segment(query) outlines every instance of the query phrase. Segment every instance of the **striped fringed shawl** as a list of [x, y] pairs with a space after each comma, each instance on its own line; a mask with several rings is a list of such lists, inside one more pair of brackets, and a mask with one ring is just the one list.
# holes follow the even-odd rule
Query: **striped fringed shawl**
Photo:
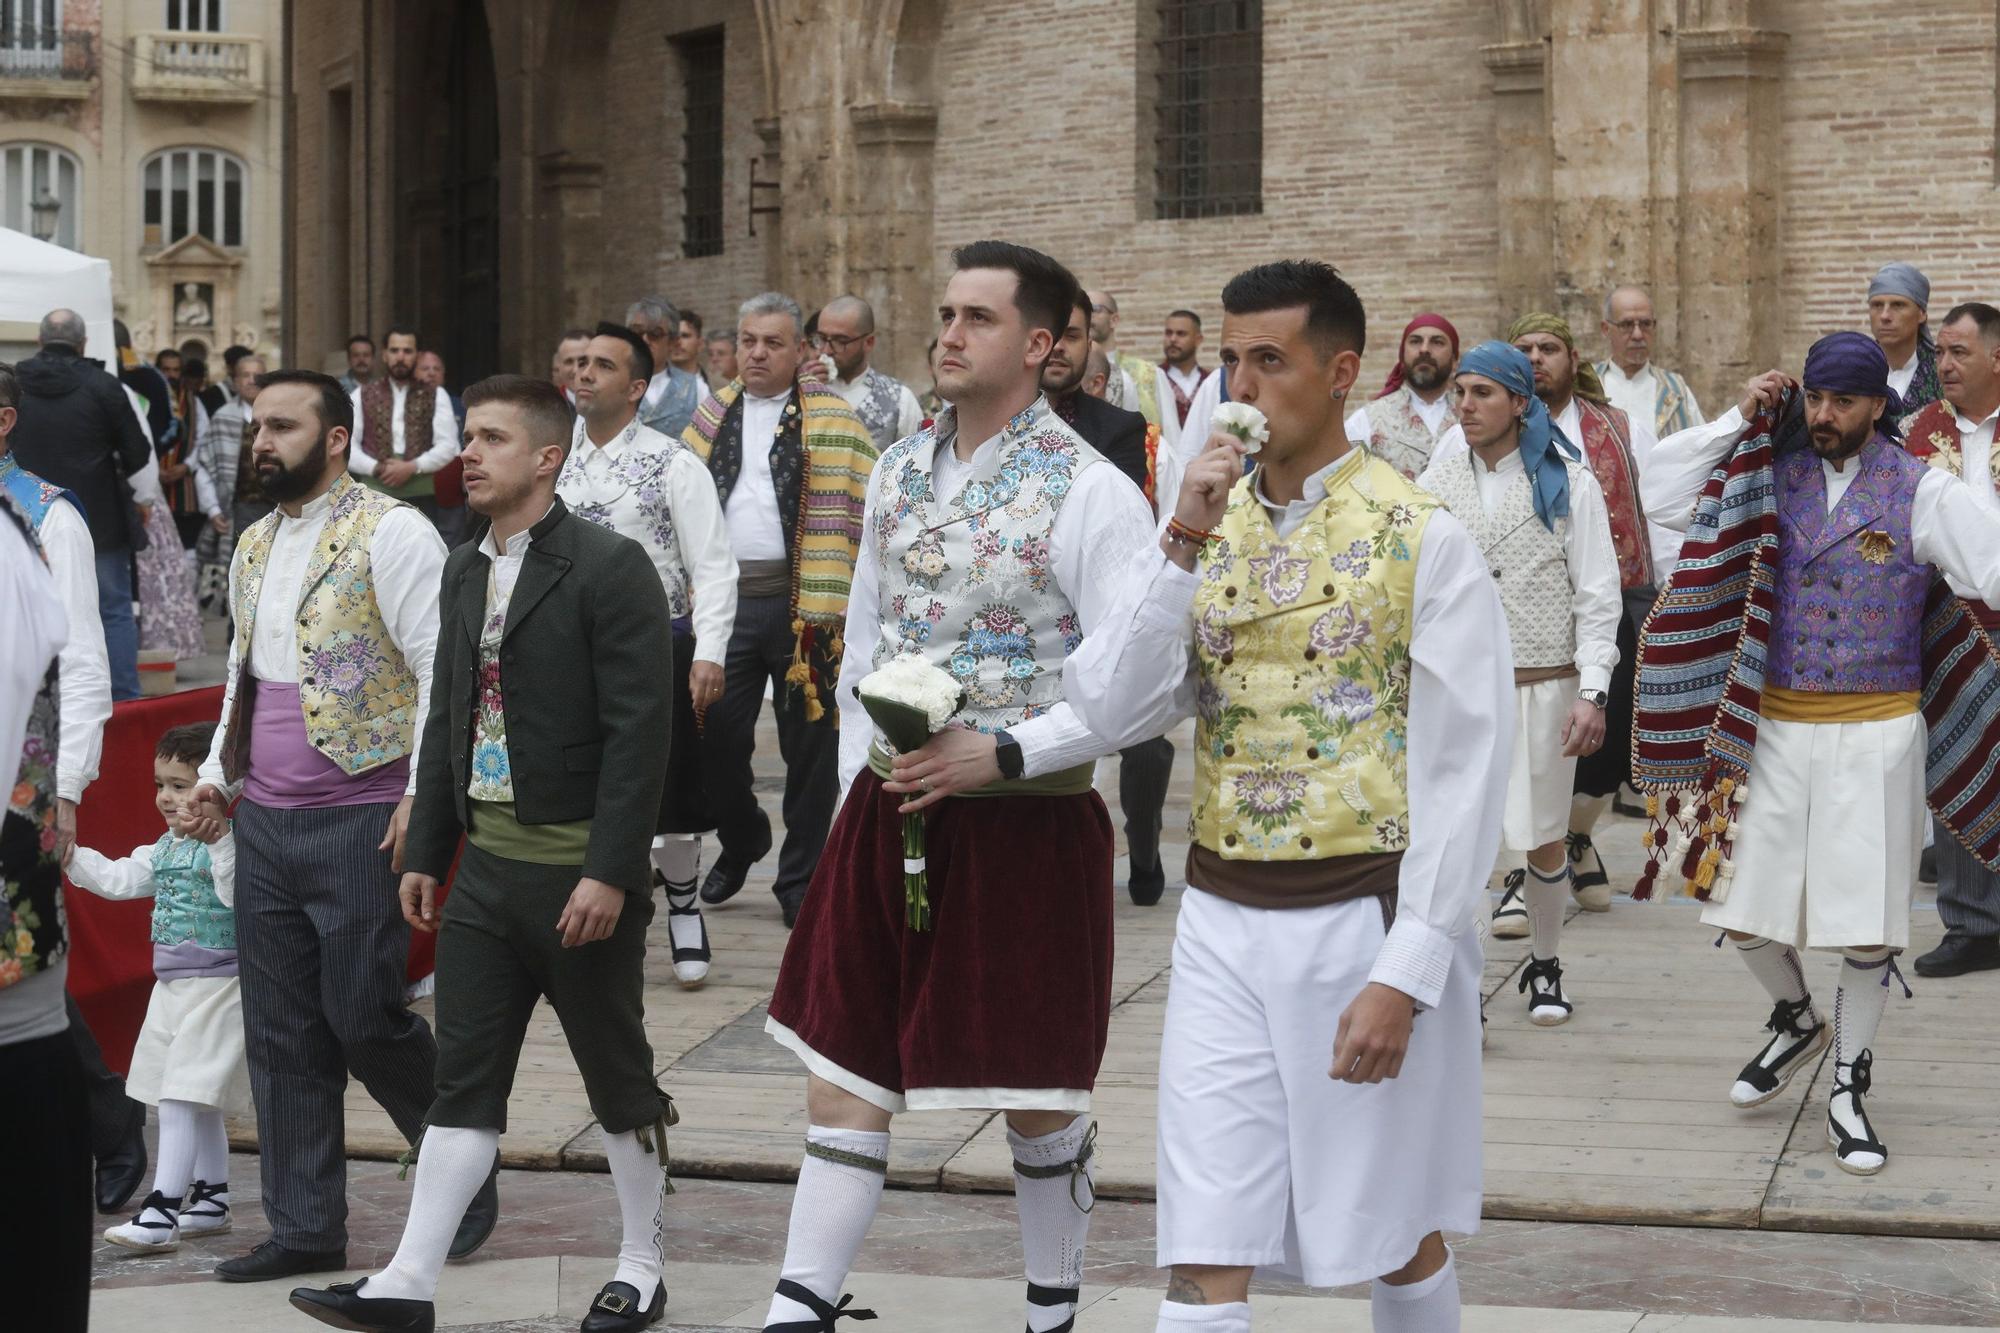
[[[1677, 871], [1696, 898], [1720, 902], [1728, 896], [1736, 818], [1752, 768], [1775, 602], [1775, 570], [1779, 529], [1774, 462], [1798, 419], [1781, 431], [1788, 403], [1759, 414], [1701, 491], [1670, 589], [1660, 599], [1641, 630], [1634, 725], [1634, 777], [1648, 796], [1647, 862], [1633, 897], [1650, 898], [1664, 869]], [[1987, 866], [2000, 869], [2000, 656], [1940, 574], [1931, 584], [1923, 614], [1923, 712], [1928, 728], [1926, 770], [1929, 803], [1941, 823]]]
[[[800, 426], [803, 463], [797, 527], [790, 539], [792, 572], [791, 617], [797, 644], [787, 679], [803, 689], [809, 721], [825, 716], [823, 699], [831, 697], [831, 681], [821, 679], [821, 663], [836, 674], [844, 646], [841, 637], [862, 530], [867, 491], [877, 452], [873, 437], [843, 398], [819, 381], [800, 378], [795, 385], [803, 417]], [[706, 396], [683, 434], [682, 441], [707, 463], [726, 415], [743, 390], [739, 379]]]

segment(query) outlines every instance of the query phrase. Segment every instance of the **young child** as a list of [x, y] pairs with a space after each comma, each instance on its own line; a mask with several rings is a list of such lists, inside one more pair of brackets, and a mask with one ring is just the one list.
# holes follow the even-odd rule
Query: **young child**
[[156, 983], [125, 1081], [128, 1096], [158, 1108], [159, 1137], [154, 1188], [133, 1219], [104, 1232], [106, 1241], [134, 1250], [156, 1252], [176, 1249], [182, 1236], [215, 1236], [231, 1229], [224, 1114], [247, 1106], [247, 1077], [233, 916], [234, 837], [226, 832], [211, 846], [181, 834], [182, 821], [216, 725], [203, 723], [175, 727], [162, 734], [155, 756], [156, 806], [169, 831], [156, 842], [115, 861], [79, 845], [65, 867], [73, 884], [110, 900], [154, 897], [151, 933]]

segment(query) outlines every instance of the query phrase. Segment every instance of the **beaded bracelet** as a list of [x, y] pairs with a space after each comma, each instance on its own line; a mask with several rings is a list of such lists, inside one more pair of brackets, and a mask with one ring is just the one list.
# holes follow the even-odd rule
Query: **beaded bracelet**
[[1170, 516], [1165, 533], [1168, 540], [1177, 544], [1197, 548], [1201, 548], [1216, 537], [1214, 533], [1197, 530], [1182, 522], [1176, 517]]

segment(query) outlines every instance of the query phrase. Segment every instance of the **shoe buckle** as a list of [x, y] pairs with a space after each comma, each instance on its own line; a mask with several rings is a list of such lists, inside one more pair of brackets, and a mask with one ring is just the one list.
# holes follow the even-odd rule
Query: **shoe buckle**
[[615, 1314], [625, 1314], [633, 1306], [631, 1299], [621, 1294], [608, 1292], [602, 1293], [595, 1304], [596, 1308]]

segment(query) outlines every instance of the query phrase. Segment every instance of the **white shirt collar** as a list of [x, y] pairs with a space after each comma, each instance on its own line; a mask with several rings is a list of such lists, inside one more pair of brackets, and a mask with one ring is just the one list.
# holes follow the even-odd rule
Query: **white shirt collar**
[[779, 394], [772, 396], [759, 395], [745, 388], [743, 395], [746, 404], [781, 405], [791, 396], [792, 390], [789, 386]]
[[1636, 374], [1628, 374], [1614, 361], [1607, 360], [1601, 378], [1609, 382], [1638, 385], [1650, 380], [1654, 375], [1650, 361], [1642, 365]]
[[502, 557], [519, 557], [524, 554], [532, 538], [532, 530], [548, 517], [554, 510], [554, 503], [535, 523], [508, 537], [504, 554], [495, 543], [493, 529], [489, 526], [478, 549], [491, 560], [497, 560]]
[[636, 412], [633, 417], [620, 427], [608, 442], [600, 445], [591, 439], [583, 418], [579, 415], [576, 422], [572, 451], [581, 449], [600, 452], [609, 457], [615, 458], [631, 447], [636, 436], [635, 426], [639, 423]]
[[1284, 512], [1296, 506], [1310, 508], [1326, 498], [1330, 490], [1330, 484], [1343, 468], [1356, 464], [1366, 450], [1350, 445], [1349, 449], [1338, 458], [1309, 476], [1302, 485], [1300, 499], [1286, 504], [1275, 502], [1266, 495], [1262, 488], [1263, 470], [1259, 470], [1253, 483], [1256, 499], [1267, 509], [1276, 512]]
[[287, 520], [295, 522], [309, 522], [323, 517], [331, 508], [335, 488], [330, 487], [327, 491], [303, 504], [296, 520], [286, 515]]
[[1951, 408], [1957, 428], [1963, 433], [1971, 433], [2000, 419], [2000, 407], [1996, 407], [1994, 411], [1975, 421], [1961, 413], [1955, 408]]

